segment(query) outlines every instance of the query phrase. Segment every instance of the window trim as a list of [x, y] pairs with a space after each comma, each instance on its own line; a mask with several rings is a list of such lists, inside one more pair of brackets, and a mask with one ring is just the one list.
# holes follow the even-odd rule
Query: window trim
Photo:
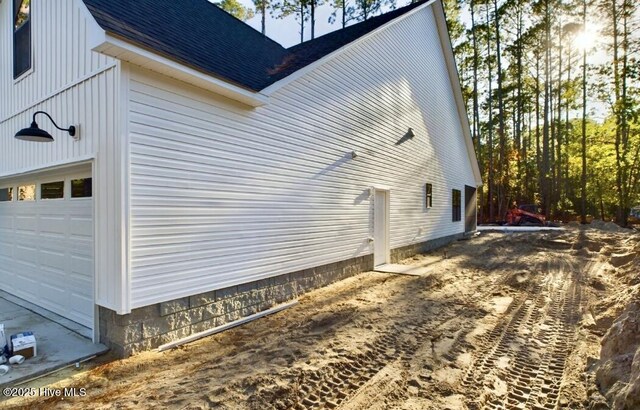
[[16, 198], [17, 188], [14, 186], [3, 186], [5, 187], [1, 187], [0, 190], [4, 190], [5, 189], [10, 190], [11, 194], [11, 199], [9, 200], [4, 201], [0, 201], [0, 203], [13, 202], [14, 202], [18, 199]]
[[[71, 201], [82, 200], [93, 199], [95, 191], [94, 190], [93, 178], [91, 174], [86, 176], [72, 176], [68, 178], [68, 199]], [[83, 179], [91, 179], [91, 196], [73, 197], [73, 185], [72, 185], [74, 180], [81, 180]]]
[[[26, 182], [20, 184], [16, 186], [16, 201], [19, 202], [24, 202], [28, 203], [35, 202], [40, 200], [39, 195], [39, 188], [38, 183], [34, 182], [30, 183], [31, 182]], [[20, 188], [22, 187], [26, 187], [28, 186], [34, 186], [34, 198], [32, 199], [20, 199]]]
[[425, 183], [425, 209], [429, 209], [433, 207], [433, 184], [431, 183]]
[[452, 222], [459, 222], [463, 219], [461, 217], [462, 205], [462, 199], [461, 190], [456, 189], [452, 189]]
[[30, 61], [29, 68], [17, 76], [15, 72], [15, 33], [16, 35], [15, 23], [16, 13], [14, 0], [12, 0], [12, 5], [11, 22], [10, 26], [13, 27], [12, 32], [12, 41], [11, 45], [12, 49], [12, 74], [14, 82], [14, 85], [20, 82], [34, 72], [34, 60], [35, 52], [34, 41], [33, 6], [33, 0], [31, 1], [29, 6], [30, 8], [29, 13], [30, 33], [29, 45]]
[[[55, 180], [44, 182], [40, 182], [38, 185], [38, 194], [39, 200], [44, 201], [54, 201], [65, 200], [66, 198], [66, 182], [63, 178], [63, 180]], [[62, 188], [62, 197], [58, 198], [43, 198], [42, 195], [42, 186], [48, 184], [56, 183], [60, 183], [61, 181], [63, 185]]]

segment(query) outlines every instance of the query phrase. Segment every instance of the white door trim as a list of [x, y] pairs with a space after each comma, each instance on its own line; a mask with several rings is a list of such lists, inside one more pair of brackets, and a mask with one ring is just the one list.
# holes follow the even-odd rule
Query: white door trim
[[390, 213], [390, 189], [383, 189], [376, 187], [374, 191], [373, 231], [374, 237], [374, 267], [390, 263], [390, 225], [389, 221]]

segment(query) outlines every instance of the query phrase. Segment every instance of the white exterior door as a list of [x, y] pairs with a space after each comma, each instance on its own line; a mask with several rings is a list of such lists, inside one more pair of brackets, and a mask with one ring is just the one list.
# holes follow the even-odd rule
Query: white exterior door
[[93, 211], [91, 170], [74, 168], [74, 172], [56, 171], [13, 180], [0, 180], [0, 289], [60, 315], [90, 329], [94, 328], [94, 316]]
[[390, 262], [389, 235], [389, 191], [375, 189], [374, 206], [374, 266], [382, 265]]

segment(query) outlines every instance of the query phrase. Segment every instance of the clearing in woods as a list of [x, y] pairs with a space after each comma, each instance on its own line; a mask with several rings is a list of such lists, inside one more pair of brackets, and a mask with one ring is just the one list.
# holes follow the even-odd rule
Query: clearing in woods
[[304, 409], [327, 408], [354, 409], [531, 409], [582, 408], [615, 400], [615, 395], [603, 397], [595, 382], [601, 339], [630, 299], [611, 297], [622, 280], [620, 270], [609, 263], [619, 254], [629, 255], [640, 239], [630, 231], [591, 229], [572, 227], [563, 231], [513, 234], [487, 233], [402, 262], [426, 267], [423, 277], [368, 272], [302, 296], [298, 305], [283, 312], [167, 352], [148, 352], [128, 359], [94, 365], [79, 371], [73, 370], [32, 384], [86, 388], [86, 397], [12, 400], [4, 403], [9, 406], [36, 406], [40, 408], [141, 408]]

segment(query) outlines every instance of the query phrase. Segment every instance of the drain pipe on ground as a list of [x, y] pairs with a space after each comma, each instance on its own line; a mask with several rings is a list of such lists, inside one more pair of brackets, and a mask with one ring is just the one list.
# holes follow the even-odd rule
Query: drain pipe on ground
[[217, 327], [206, 330], [166, 344], [162, 345], [157, 348], [157, 352], [161, 352], [203, 338], [244, 324], [263, 317], [276, 313], [294, 306], [298, 304], [298, 300], [293, 301], [285, 304], [279, 305], [243, 318], [233, 321]]

